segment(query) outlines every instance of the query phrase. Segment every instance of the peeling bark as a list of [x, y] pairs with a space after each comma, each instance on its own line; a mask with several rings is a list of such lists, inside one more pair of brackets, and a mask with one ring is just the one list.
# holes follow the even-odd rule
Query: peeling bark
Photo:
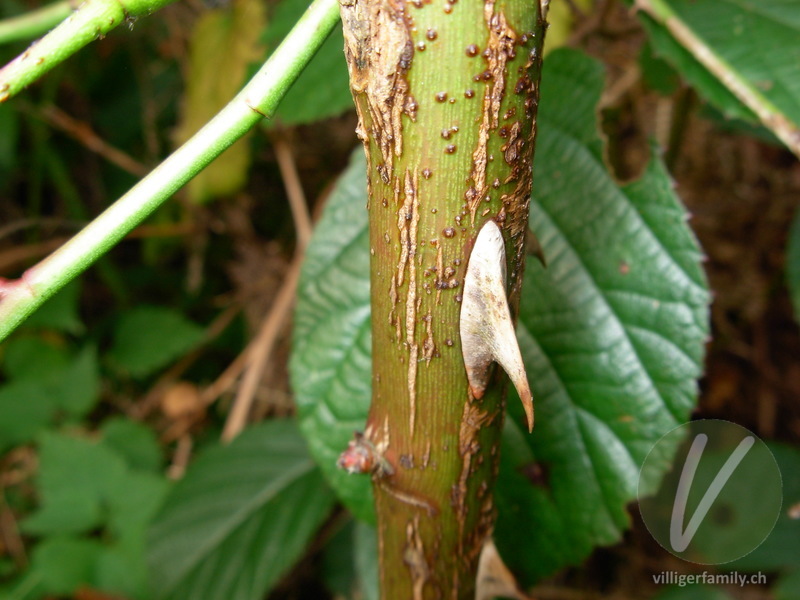
[[505, 244], [511, 314], [515, 312], [524, 257], [543, 25], [537, 4], [515, 0], [487, 0], [483, 3], [430, 0], [341, 0], [345, 48], [359, 120], [357, 131], [368, 157], [368, 174], [373, 332], [373, 399], [366, 430], [343, 454], [340, 464], [352, 472], [372, 473], [377, 510], [382, 598], [474, 598], [478, 557], [494, 521], [492, 490], [498, 466], [499, 438], [503, 418], [505, 377], [500, 369], [484, 369], [485, 390], [479, 395], [470, 388], [463, 358], [460, 319], [467, 267], [478, 232], [489, 219], [499, 224]]

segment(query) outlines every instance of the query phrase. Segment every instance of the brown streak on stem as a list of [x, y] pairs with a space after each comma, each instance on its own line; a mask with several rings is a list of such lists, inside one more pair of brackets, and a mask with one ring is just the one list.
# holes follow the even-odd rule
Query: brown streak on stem
[[417, 104], [409, 94], [409, 86], [406, 75], [413, 59], [414, 49], [410, 34], [403, 0], [392, 0], [388, 2], [372, 2], [360, 0], [343, 0], [340, 4], [342, 20], [344, 24], [345, 52], [348, 62], [351, 88], [354, 95], [365, 94], [372, 127], [367, 131], [364, 111], [358, 102], [359, 122], [357, 133], [366, 145], [371, 134], [381, 151], [384, 164], [378, 166], [383, 181], [388, 183], [393, 175], [393, 157], [401, 155], [403, 146], [402, 113], [415, 120]]
[[430, 571], [424, 551], [422, 539], [419, 532], [419, 515], [415, 515], [412, 521], [407, 523], [406, 532], [406, 546], [404, 554], [404, 561], [410, 572], [412, 582], [413, 600], [422, 600], [424, 587], [428, 581], [430, 575]]
[[[409, 348], [408, 370], [409, 418], [409, 428], [413, 438], [415, 428], [416, 406], [416, 389], [419, 348], [415, 335], [417, 311], [416, 286], [416, 270], [413, 264], [413, 260], [416, 254], [417, 238], [417, 228], [419, 220], [419, 199], [417, 195], [418, 182], [416, 174], [412, 175], [407, 169], [405, 177], [405, 198], [404, 207], [399, 212], [399, 227], [402, 220], [404, 226], [401, 230], [401, 243], [404, 242], [402, 251], [405, 258], [401, 257], [403, 268], [408, 267], [409, 276], [406, 303], [406, 342]], [[398, 280], [402, 272], [398, 270]]]
[[490, 134], [499, 124], [501, 104], [505, 93], [507, 61], [514, 56], [514, 48], [517, 38], [515, 31], [509, 25], [504, 14], [495, 12], [495, 0], [487, 0], [484, 5], [484, 18], [489, 31], [489, 41], [486, 49], [487, 71], [491, 76], [491, 80], [487, 85], [484, 92], [482, 117], [478, 137], [478, 144], [473, 153], [473, 167], [471, 177], [474, 184], [475, 193], [470, 195], [468, 202], [473, 225], [481, 201], [487, 190], [486, 175], [488, 159], [488, 146]]
[[[462, 460], [462, 466], [458, 481], [453, 490], [453, 495], [452, 499], [455, 511], [459, 533], [457, 555], [463, 560], [465, 556], [465, 531], [468, 509], [469, 479], [472, 472], [473, 463], [472, 458], [480, 451], [479, 434], [480, 430], [493, 419], [494, 415], [482, 410], [477, 406], [476, 401], [470, 393], [469, 400], [465, 403], [459, 430], [459, 454]], [[459, 569], [455, 569], [453, 574], [454, 578], [453, 590], [459, 589]]]
[[[437, 282], [442, 276], [444, 270], [443, 261], [443, 249], [441, 245], [437, 239], [436, 246], [437, 251], [436, 260], [436, 269], [435, 278]], [[436, 287], [437, 290], [436, 295], [436, 303], [440, 305], [441, 303], [441, 299], [442, 287], [438, 285]]]
[[429, 365], [435, 353], [435, 347], [434, 336], [432, 326], [432, 317], [430, 309], [424, 318], [426, 326], [426, 336], [423, 342], [423, 357], [426, 361]]
[[401, 502], [413, 507], [423, 509], [429, 517], [434, 518], [440, 511], [432, 504], [428, 501], [420, 497], [406, 493], [398, 489], [383, 481], [378, 481], [379, 485], [389, 494]]

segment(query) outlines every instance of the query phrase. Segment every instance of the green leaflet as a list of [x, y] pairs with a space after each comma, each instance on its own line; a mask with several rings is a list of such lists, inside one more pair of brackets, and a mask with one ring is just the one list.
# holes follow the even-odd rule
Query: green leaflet
[[351, 163], [339, 180], [327, 203], [325, 210], [307, 250], [298, 290], [298, 302], [295, 314], [290, 372], [302, 430], [308, 441], [311, 452], [342, 501], [362, 520], [374, 520], [369, 478], [352, 477], [336, 467], [336, 460], [356, 430], [363, 430], [371, 395], [371, 338], [368, 239], [366, 205], [366, 161], [360, 148], [353, 153]]
[[[703, 344], [708, 335], [708, 297], [699, 249], [686, 223], [686, 214], [672, 190], [671, 182], [661, 163], [653, 159], [639, 180], [619, 188], [605, 167], [593, 109], [599, 100], [603, 82], [602, 67], [576, 52], [562, 52], [548, 60], [543, 77], [535, 168], [536, 176], [530, 222], [540, 241], [549, 266], [545, 271], [535, 260], [529, 263], [523, 287], [517, 332], [537, 408], [537, 425], [531, 437], [514, 431], [518, 418], [507, 425], [497, 497], [498, 512], [497, 543], [509, 566], [533, 579], [583, 559], [595, 545], [615, 542], [629, 522], [625, 505], [635, 498], [640, 466], [655, 441], [679, 423], [687, 420], [696, 398], [696, 379], [702, 372]], [[661, 473], [642, 473], [649, 485], [656, 484]], [[518, 403], [512, 399], [508, 404], [515, 413]], [[670, 456], [663, 456], [663, 467], [668, 467]]]
[[113, 344], [108, 356], [116, 367], [132, 376], [141, 378], [150, 375], [198, 345], [203, 337], [203, 329], [198, 325], [186, 319], [182, 313], [171, 309], [153, 306], [139, 306], [122, 314], [115, 326]]
[[331, 508], [334, 498], [308, 455], [304, 441], [291, 421], [274, 420], [248, 428], [229, 445], [212, 448], [192, 463], [185, 476], [172, 490], [150, 529], [148, 552], [154, 599], [259, 600], [297, 560]]
[[167, 481], [155, 473], [143, 471], [116, 452], [105, 437], [99, 442], [84, 436], [46, 431], [39, 438], [39, 469], [36, 480], [40, 507], [19, 524], [24, 534], [43, 538], [33, 548], [30, 567], [14, 585], [12, 598], [23, 599], [58, 595], [71, 597], [80, 587], [91, 588], [137, 600], [148, 598], [144, 551], [144, 529], [159, 506], [167, 489]]

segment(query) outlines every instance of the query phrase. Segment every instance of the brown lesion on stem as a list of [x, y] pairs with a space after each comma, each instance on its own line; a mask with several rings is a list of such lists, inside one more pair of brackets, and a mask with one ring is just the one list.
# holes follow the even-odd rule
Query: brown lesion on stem
[[[460, 424], [458, 453], [461, 458], [461, 469], [457, 484], [452, 487], [451, 500], [455, 513], [458, 530], [456, 556], [466, 564], [472, 563], [476, 558], [469, 549], [479, 548], [484, 538], [490, 534], [493, 523], [493, 513], [491, 509], [491, 494], [488, 499], [490, 508], [488, 519], [478, 517], [477, 527], [471, 528], [471, 536], [467, 540], [466, 530], [470, 507], [470, 490], [471, 478], [475, 475], [476, 463], [475, 458], [482, 450], [480, 442], [481, 431], [493, 421], [499, 413], [484, 411], [477, 402], [470, 393], [469, 399], [465, 404]], [[459, 568], [453, 572], [453, 589], [459, 589]], [[483, 480], [484, 487], [488, 490], [488, 484]]]
[[455, 507], [460, 530], [463, 531], [468, 509], [467, 505], [468, 491], [468, 484], [471, 473], [473, 456], [480, 451], [479, 434], [481, 429], [494, 420], [498, 413], [490, 413], [481, 409], [476, 400], [470, 396], [470, 400], [465, 403], [459, 431], [459, 454], [462, 460], [462, 466], [457, 485], [452, 489], [452, 500]]
[[426, 362], [429, 365], [435, 354], [436, 350], [432, 324], [433, 318], [430, 310], [424, 317], [426, 332], [426, 336], [423, 342], [423, 358]]
[[439, 513], [437, 507], [429, 501], [421, 496], [407, 493], [392, 485], [391, 481], [378, 481], [377, 484], [390, 495], [399, 501], [403, 503], [418, 509], [424, 510], [428, 517], [433, 518]]
[[408, 271], [405, 326], [405, 343], [408, 348], [408, 369], [407, 380], [409, 399], [409, 427], [412, 437], [415, 429], [416, 407], [416, 389], [419, 354], [419, 345], [416, 338], [416, 326], [418, 306], [417, 298], [416, 267], [414, 261], [417, 249], [417, 231], [419, 220], [418, 176], [407, 169], [405, 176], [405, 184], [404, 188], [405, 196], [403, 205], [398, 212], [398, 228], [400, 232], [401, 253], [396, 274], [396, 287], [401, 287], [405, 282], [404, 273]]
[[[512, 170], [505, 182], [517, 182], [512, 192], [501, 195], [503, 206], [502, 212], [506, 217], [506, 230], [510, 246], [507, 251], [513, 264], [524, 265], [526, 242], [528, 235], [528, 219], [530, 199], [532, 190], [532, 165], [537, 127], [536, 120], [542, 56], [538, 45], [534, 43], [527, 57], [526, 63], [520, 70], [520, 75], [514, 87], [514, 94], [523, 97], [525, 127], [519, 127], [515, 132], [513, 124], [508, 140], [501, 148], [505, 161]], [[509, 303], [513, 314], [518, 303], [522, 284], [522, 270], [512, 271]], [[532, 31], [522, 35], [521, 42], [528, 42], [536, 36]], [[544, 24], [543, 18], [540, 13], [538, 28], [542, 32]]]
[[417, 103], [411, 95], [406, 75], [411, 66], [414, 50], [404, 2], [400, 0], [382, 2], [358, 0], [342, 0], [340, 4], [345, 42], [345, 53], [348, 64], [351, 88], [354, 96], [364, 94], [369, 115], [369, 131], [361, 104], [357, 102], [359, 115], [358, 136], [366, 145], [371, 137], [380, 149], [383, 161], [377, 168], [384, 182], [389, 184], [394, 174], [394, 156], [400, 156], [403, 150], [402, 115], [406, 115], [413, 121], [416, 117]]
[[491, 133], [499, 128], [502, 101], [505, 95], [507, 63], [516, 56], [517, 35], [502, 12], [495, 12], [495, 0], [487, 0], [484, 5], [484, 17], [489, 33], [488, 43], [483, 55], [488, 63], [486, 72], [490, 78], [484, 90], [482, 117], [478, 134], [478, 143], [473, 153], [473, 166], [471, 177], [474, 187], [466, 193], [473, 224], [481, 201], [488, 190], [487, 180], [488, 148]]
[[422, 600], [423, 596], [423, 591], [430, 578], [430, 567], [428, 564], [420, 532], [420, 522], [419, 515], [415, 515], [412, 520], [407, 523], [406, 528], [406, 547], [404, 553], [404, 562], [409, 570], [412, 582], [413, 600]]

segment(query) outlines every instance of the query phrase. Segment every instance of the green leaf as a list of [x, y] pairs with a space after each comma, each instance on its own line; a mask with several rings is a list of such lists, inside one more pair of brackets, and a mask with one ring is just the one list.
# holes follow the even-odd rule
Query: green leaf
[[126, 547], [116, 546], [103, 548], [96, 560], [93, 579], [94, 587], [103, 591], [126, 600], [150, 600], [148, 573], [144, 558], [145, 554], [143, 542], [137, 551], [132, 552]]
[[[686, 223], [687, 215], [672, 189], [672, 183], [662, 164], [653, 158], [638, 181], [619, 187], [605, 168], [594, 108], [603, 90], [603, 73], [600, 64], [574, 51], [560, 51], [548, 56], [543, 73], [535, 170], [537, 176], [530, 220], [549, 263], [546, 270], [533, 261], [525, 274], [517, 333], [537, 405], [537, 426], [532, 436], [512, 434], [522, 415], [507, 427], [497, 492], [498, 518], [495, 541], [508, 566], [530, 581], [550, 573], [563, 565], [579, 563], [595, 546], [616, 542], [630, 521], [625, 506], [636, 497], [640, 466], [655, 442], [676, 425], [687, 420], [694, 405], [708, 331], [708, 294], [698, 246]], [[654, 488], [671, 457], [664, 455], [659, 472], [643, 472], [644, 489]], [[508, 404], [516, 414], [520, 403], [512, 399]]]
[[356, 598], [364, 600], [379, 600], [378, 549], [377, 533], [375, 527], [358, 520], [351, 519], [342, 527], [326, 546], [322, 563], [322, 574], [328, 590], [336, 597], [347, 598]]
[[125, 459], [129, 467], [155, 473], [160, 469], [163, 461], [162, 454], [157, 437], [152, 429], [140, 423], [121, 417], [107, 419], [102, 425], [100, 431], [103, 443]]
[[322, 559], [322, 574], [327, 588], [335, 596], [341, 598], [359, 598], [363, 600], [377, 600], [381, 597], [378, 591], [378, 534], [373, 526], [351, 518], [331, 539], [326, 546]]
[[685, 80], [706, 100], [717, 107], [728, 117], [746, 120], [752, 122], [757, 119], [754, 113], [739, 101], [733, 93], [727, 88], [698, 61], [694, 56], [672, 37], [666, 29], [658, 24], [651, 18], [639, 11], [638, 15], [647, 33], [655, 55], [662, 58], [672, 65]]
[[309, 246], [301, 272], [295, 316], [290, 374], [301, 425], [315, 459], [341, 499], [357, 517], [374, 522], [372, 499], [369, 478], [351, 476], [336, 467], [337, 456], [345, 449], [355, 430], [363, 430], [371, 393], [371, 337], [367, 216], [364, 208], [366, 201], [366, 160], [360, 147], [353, 154], [350, 164], [335, 186]]
[[776, 583], [774, 587], [774, 600], [796, 600], [800, 595], [800, 570], [797, 570], [782, 576]]
[[39, 471], [37, 479], [42, 508], [21, 523], [23, 530], [29, 533], [44, 535], [79, 533], [86, 532], [104, 524], [107, 517], [108, 503], [123, 484], [126, 474], [126, 467], [121, 458], [102, 445], [80, 438], [52, 432], [44, 432], [40, 438]]
[[723, 590], [719, 588], [707, 585], [690, 585], [686, 586], [671, 586], [666, 588], [653, 597], [653, 600], [731, 600], [731, 596]]
[[24, 380], [15, 382], [0, 387], [0, 452], [4, 451], [10, 447], [31, 441], [35, 435], [50, 423], [55, 408], [46, 385], [38, 381]]
[[772, 531], [765, 541], [751, 553], [727, 565], [734, 569], [752, 571], [772, 571], [784, 568], [796, 568], [800, 563], [800, 520], [791, 516], [790, 512], [800, 505], [800, 448], [771, 442], [768, 446], [774, 456], [782, 475], [783, 485], [783, 501], [781, 513]]
[[99, 588], [120, 594], [127, 598], [149, 600], [149, 581], [146, 557], [146, 532], [153, 518], [162, 505], [168, 489], [167, 481], [162, 477], [150, 473], [130, 472], [110, 494], [108, 500], [108, 509], [107, 532], [115, 539], [115, 543], [106, 549], [99, 558], [95, 585]]
[[271, 421], [247, 429], [229, 445], [211, 449], [191, 464], [185, 477], [174, 487], [151, 529], [148, 555], [155, 598], [202, 598], [206, 600], [256, 600], [262, 598], [284, 572], [299, 558], [308, 542], [333, 505], [333, 495], [323, 481], [307, 452], [304, 441], [291, 421]]
[[676, 92], [680, 84], [680, 78], [677, 72], [672, 68], [668, 62], [654, 55], [651, 43], [645, 43], [641, 51], [639, 57], [639, 64], [641, 69], [643, 81], [647, 84], [647, 86], [665, 96], [669, 96]]
[[70, 537], [54, 537], [43, 541], [34, 547], [31, 563], [31, 576], [39, 582], [39, 589], [47, 595], [71, 596], [80, 587], [84, 586], [93, 579], [95, 563], [103, 549], [101, 544], [95, 540], [81, 539]]
[[115, 329], [113, 343], [109, 356], [116, 366], [136, 377], [142, 378], [148, 376], [198, 345], [203, 337], [203, 329], [177, 312], [170, 309], [152, 306], [142, 306], [127, 312], [122, 315]]
[[[39, 459], [40, 467], [37, 479], [41, 508], [21, 524], [25, 533], [49, 536], [36, 547], [46, 546], [50, 540], [63, 540], [84, 549], [90, 547], [94, 551], [76, 555], [82, 562], [72, 566], [68, 565], [71, 589], [48, 587], [54, 593], [65, 594], [75, 589], [77, 584], [121, 594], [128, 598], [144, 600], [148, 598], [144, 535], [152, 518], [161, 505], [167, 490], [167, 482], [163, 477], [129, 469], [121, 457], [104, 444], [74, 436], [47, 432], [41, 436]], [[93, 536], [96, 529], [102, 529], [102, 545], [86, 539], [71, 536], [83, 533]], [[48, 568], [49, 563], [45, 562], [42, 568]]]
[[378, 545], [377, 532], [375, 528], [363, 522], [357, 522], [355, 526], [354, 538], [355, 550], [354, 548], [356, 572], [362, 600], [379, 600], [379, 582]]
[[[343, 52], [344, 42], [341, 26], [338, 25], [290, 89], [278, 108], [274, 121], [286, 124], [303, 124], [338, 115], [354, 107], [349, 87], [349, 79], [347, 67]], [[265, 41], [272, 47], [276, 46], [290, 30], [309, 5], [307, 0], [284, 0], [277, 6], [264, 35]]]
[[144, 533], [150, 522], [162, 505], [168, 489], [166, 480], [154, 474], [130, 471], [118, 484], [108, 491], [106, 501], [108, 513], [106, 524], [109, 532], [119, 540], [121, 544], [138, 551], [144, 549]]
[[[664, 4], [675, 13], [674, 19], [701, 39], [719, 59], [727, 63], [733, 74], [747, 82], [796, 127], [800, 124], [800, 13], [794, 0], [724, 0], [700, 2], [693, 0], [665, 0]], [[718, 76], [711, 73], [689, 53], [692, 49], [681, 46], [667, 30], [639, 11], [656, 49], [672, 62], [676, 67], [698, 91], [730, 116], [753, 119], [753, 114], [722, 86]]]
[[75, 357], [71, 357], [65, 349], [48, 342], [41, 338], [27, 336], [12, 340], [8, 345], [3, 368], [13, 381], [25, 380], [36, 386], [41, 386], [49, 398], [48, 404], [55, 408], [60, 409], [75, 417], [83, 416], [95, 405], [99, 394], [99, 376], [96, 351], [93, 346], [87, 346]]
[[32, 441], [36, 434], [54, 421], [57, 415], [62, 412], [73, 417], [81, 417], [93, 408], [99, 397], [99, 377], [96, 352], [92, 346], [88, 346], [70, 361], [68, 354], [37, 338], [23, 337], [9, 343], [4, 368], [14, 379], [11, 383], [0, 387], [0, 451], [14, 445]]
[[321, 577], [327, 590], [336, 598], [351, 598], [355, 589], [354, 542], [353, 538], [356, 521], [349, 518], [331, 537], [324, 547], [320, 568]]
[[96, 350], [93, 346], [86, 346], [68, 366], [45, 377], [54, 405], [74, 417], [81, 417], [88, 413], [95, 405], [99, 398], [100, 384], [99, 369]]
[[43, 375], [64, 368], [70, 361], [70, 352], [63, 344], [57, 345], [52, 342], [41, 337], [28, 335], [13, 337], [4, 345], [3, 362], [3, 370], [8, 378], [16, 381], [24, 379], [36, 381], [41, 381]]

